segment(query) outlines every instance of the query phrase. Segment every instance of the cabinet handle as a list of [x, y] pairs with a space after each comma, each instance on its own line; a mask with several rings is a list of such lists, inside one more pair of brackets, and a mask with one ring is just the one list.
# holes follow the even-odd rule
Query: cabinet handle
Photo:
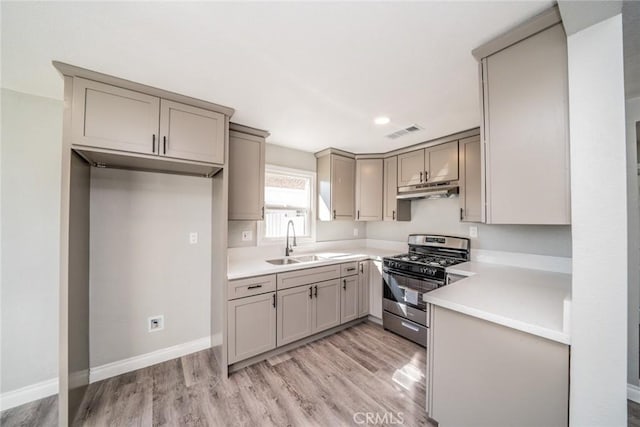
[[165, 136], [163, 136], [163, 154], [167, 155], [166, 154], [167, 142], [167, 137]]
[[363, 273], [363, 264], [360, 264], [360, 273]]
[[318, 293], [318, 287], [316, 284], [314, 287], [314, 295], [317, 299]]
[[394, 209], [392, 212], [392, 219], [395, 220], [396, 218], [396, 212]]
[[428, 181], [429, 177], [429, 172], [427, 171], [425, 171], [425, 182]]
[[248, 287], [248, 289], [255, 289], [260, 288], [263, 286], [260, 284], [256, 285], [253, 285]]
[[274, 293], [272, 297], [273, 298], [272, 303], [272, 304], [275, 309], [276, 305], [276, 294]]
[[463, 208], [460, 208], [460, 221], [463, 221]]
[[312, 291], [313, 287], [311, 285], [309, 288], [309, 297], [311, 300], [312, 296]]
[[155, 140], [156, 136], [154, 133], [152, 136], [152, 151], [155, 155]]
[[357, 215], [356, 219], [359, 220], [359, 216], [360, 216], [359, 210], [357, 210]]
[[355, 271], [355, 267], [351, 267], [346, 269], [347, 272], [354, 271]]
[[333, 210], [333, 218], [335, 221], [336, 217], [336, 210]]
[[423, 180], [423, 172], [420, 172], [420, 181], [422, 184]]
[[343, 279], [343, 289], [346, 290], [346, 279]]
[[265, 212], [265, 209], [263, 205], [261, 212], [261, 216], [264, 221]]

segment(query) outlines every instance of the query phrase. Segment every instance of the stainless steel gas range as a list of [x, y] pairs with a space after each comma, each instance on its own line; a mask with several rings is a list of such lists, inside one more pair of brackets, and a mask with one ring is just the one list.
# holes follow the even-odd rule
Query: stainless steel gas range
[[408, 237], [409, 253], [383, 258], [383, 324], [384, 328], [402, 336], [422, 346], [426, 346], [428, 322], [427, 307], [422, 295], [446, 284], [446, 267], [468, 261], [470, 257], [470, 239], [437, 235], [413, 234]]

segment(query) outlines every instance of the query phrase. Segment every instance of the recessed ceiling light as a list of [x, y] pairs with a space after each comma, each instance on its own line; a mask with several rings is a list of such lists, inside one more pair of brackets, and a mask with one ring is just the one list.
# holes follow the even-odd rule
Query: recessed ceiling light
[[374, 119], [374, 123], [377, 125], [384, 125], [389, 123], [390, 122], [390, 118], [385, 116], [379, 116], [381, 117], [377, 117]]

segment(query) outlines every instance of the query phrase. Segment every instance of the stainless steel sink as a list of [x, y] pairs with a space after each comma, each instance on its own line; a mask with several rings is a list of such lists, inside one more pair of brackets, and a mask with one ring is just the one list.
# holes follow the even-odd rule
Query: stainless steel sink
[[294, 259], [299, 261], [300, 262], [310, 262], [317, 261], [325, 259], [317, 255], [300, 255], [302, 256], [298, 256], [294, 257]]
[[265, 261], [273, 265], [282, 265], [295, 264], [301, 262], [296, 259], [292, 258], [281, 258], [277, 259], [274, 259]]

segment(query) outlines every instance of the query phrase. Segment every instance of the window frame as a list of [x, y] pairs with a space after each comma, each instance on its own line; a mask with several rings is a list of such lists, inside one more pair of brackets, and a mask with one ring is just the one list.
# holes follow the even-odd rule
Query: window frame
[[[297, 243], [315, 243], [316, 239], [316, 172], [312, 171], [285, 167], [275, 165], [265, 164], [265, 178], [267, 173], [275, 173], [301, 177], [310, 180], [310, 195], [309, 214], [310, 236], [300, 237], [296, 236]], [[264, 219], [257, 221], [257, 246], [281, 245], [285, 243], [286, 237], [276, 238], [269, 238], [265, 237], [266, 228]], [[265, 199], [265, 212], [267, 209], [267, 203]], [[265, 180], [265, 192], [266, 190], [266, 178]]]

